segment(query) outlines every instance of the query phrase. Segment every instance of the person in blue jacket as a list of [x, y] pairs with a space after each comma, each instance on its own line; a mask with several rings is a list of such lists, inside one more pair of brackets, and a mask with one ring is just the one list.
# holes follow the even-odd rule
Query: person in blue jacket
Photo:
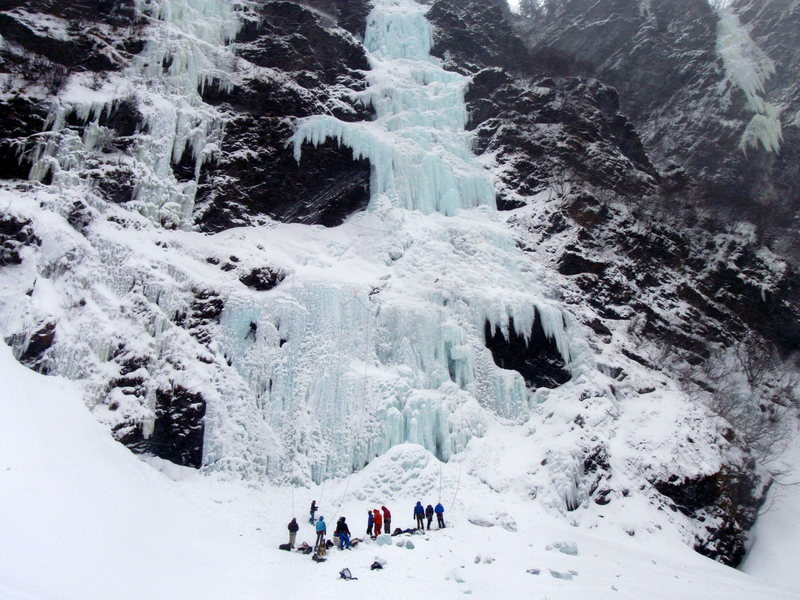
[[419, 530], [424, 530], [424, 526], [423, 521], [425, 513], [425, 510], [420, 501], [418, 501], [414, 508], [414, 517], [416, 518], [417, 528]]
[[443, 529], [445, 526], [443, 516], [444, 510], [443, 505], [439, 502], [436, 506], [434, 510], [437, 517], [438, 527]]
[[345, 517], [341, 517], [338, 522], [336, 529], [335, 534], [339, 539], [339, 550], [343, 550], [345, 547], [350, 550], [350, 531], [346, 521]]
[[315, 550], [325, 544], [326, 526], [326, 522], [325, 524], [324, 519], [321, 515], [317, 520], [315, 528], [317, 535], [314, 547]]
[[371, 537], [372, 535], [374, 520], [374, 518], [372, 510], [368, 510], [368, 523], [367, 527], [366, 534]]

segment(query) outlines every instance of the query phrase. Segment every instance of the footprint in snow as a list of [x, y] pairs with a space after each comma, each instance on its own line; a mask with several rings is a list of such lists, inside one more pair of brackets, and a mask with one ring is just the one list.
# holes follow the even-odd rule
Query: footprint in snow
[[465, 583], [465, 579], [463, 577], [458, 571], [457, 569], [452, 569], [449, 573], [446, 578], [447, 582], [451, 580], [457, 583]]
[[556, 571], [551, 569], [550, 572], [551, 576], [557, 579], [560, 579], [568, 581], [572, 581], [574, 577], [578, 575], [578, 573], [572, 570], [565, 572]]

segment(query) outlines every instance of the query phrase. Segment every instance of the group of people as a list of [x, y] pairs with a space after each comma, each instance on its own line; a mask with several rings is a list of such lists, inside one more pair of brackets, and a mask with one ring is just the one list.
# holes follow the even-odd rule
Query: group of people
[[[385, 505], [378, 509], [372, 509], [368, 510], [367, 535], [374, 539], [382, 533], [391, 533], [391, 513]], [[444, 528], [444, 508], [440, 502], [434, 507], [429, 504], [425, 509], [419, 500], [414, 507], [413, 514], [416, 520], [417, 530], [425, 530], [424, 519], [427, 518], [427, 530], [430, 530], [434, 513], [437, 518], [438, 528]], [[325, 537], [327, 533], [327, 524], [322, 516], [315, 518], [318, 507], [315, 500], [311, 502], [309, 522], [315, 527], [316, 537], [314, 548], [316, 550], [325, 544]], [[333, 535], [339, 539], [339, 550], [351, 548], [351, 533], [345, 517], [339, 517]], [[294, 548], [297, 534], [299, 527], [296, 518], [292, 518], [288, 526], [290, 548]], [[403, 531], [399, 530], [391, 534], [402, 533]]]
[[435, 508], [430, 504], [423, 508], [422, 503], [418, 501], [414, 508], [414, 517], [415, 517], [418, 530], [425, 530], [423, 523], [423, 518], [427, 519], [427, 530], [430, 530], [431, 525], [434, 514], [436, 515], [438, 528], [444, 528], [445, 526], [443, 514], [444, 514], [444, 509], [441, 503], [437, 503]]
[[381, 506], [380, 510], [376, 509], [368, 511], [367, 535], [373, 538], [377, 537], [382, 531], [388, 534], [391, 532], [391, 513], [386, 506]]

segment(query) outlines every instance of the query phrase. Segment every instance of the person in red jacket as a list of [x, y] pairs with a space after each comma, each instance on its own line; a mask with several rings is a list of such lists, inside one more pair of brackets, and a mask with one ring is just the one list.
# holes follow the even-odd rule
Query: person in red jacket
[[391, 514], [388, 508], [382, 505], [381, 509], [383, 514], [384, 532], [388, 534], [391, 533], [390, 522], [391, 524]]
[[381, 513], [378, 509], [374, 509], [373, 511], [374, 527], [373, 532], [374, 530], [374, 538], [381, 534], [382, 528], [382, 517]]

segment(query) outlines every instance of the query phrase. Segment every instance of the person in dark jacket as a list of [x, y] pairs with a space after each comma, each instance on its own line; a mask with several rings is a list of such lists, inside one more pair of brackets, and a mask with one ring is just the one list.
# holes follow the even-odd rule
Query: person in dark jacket
[[424, 530], [423, 517], [424, 519], [424, 508], [419, 500], [414, 507], [414, 516], [416, 520], [417, 528], [419, 530]]
[[425, 510], [425, 514], [427, 521], [427, 530], [430, 530], [430, 528], [434, 513], [434, 509], [432, 505], [428, 504]]
[[314, 501], [313, 499], [310, 508], [310, 517], [309, 522], [313, 525], [315, 522], [315, 514], [318, 509], [315, 499]]
[[374, 522], [374, 518], [372, 510], [368, 510], [368, 523], [367, 527], [366, 534], [371, 537], [372, 535], [373, 526]]
[[338, 521], [335, 533], [339, 540], [339, 549], [342, 550], [345, 548], [350, 549], [350, 533], [349, 528], [345, 521], [346, 521], [345, 517], [341, 517]]
[[382, 505], [381, 509], [383, 513], [384, 532], [388, 534], [391, 532], [390, 526], [391, 522], [391, 514], [388, 508]]
[[297, 533], [299, 529], [299, 526], [296, 520], [296, 518], [292, 518], [292, 519], [288, 525], [289, 537], [289, 544], [291, 548], [295, 548], [295, 542]]
[[316, 550], [321, 546], [325, 546], [326, 524], [322, 516], [317, 519], [315, 528], [317, 535], [314, 548]]
[[444, 509], [440, 501], [436, 506], [434, 510], [437, 517], [438, 525], [439, 528], [444, 528], [445, 526], [443, 517]]

